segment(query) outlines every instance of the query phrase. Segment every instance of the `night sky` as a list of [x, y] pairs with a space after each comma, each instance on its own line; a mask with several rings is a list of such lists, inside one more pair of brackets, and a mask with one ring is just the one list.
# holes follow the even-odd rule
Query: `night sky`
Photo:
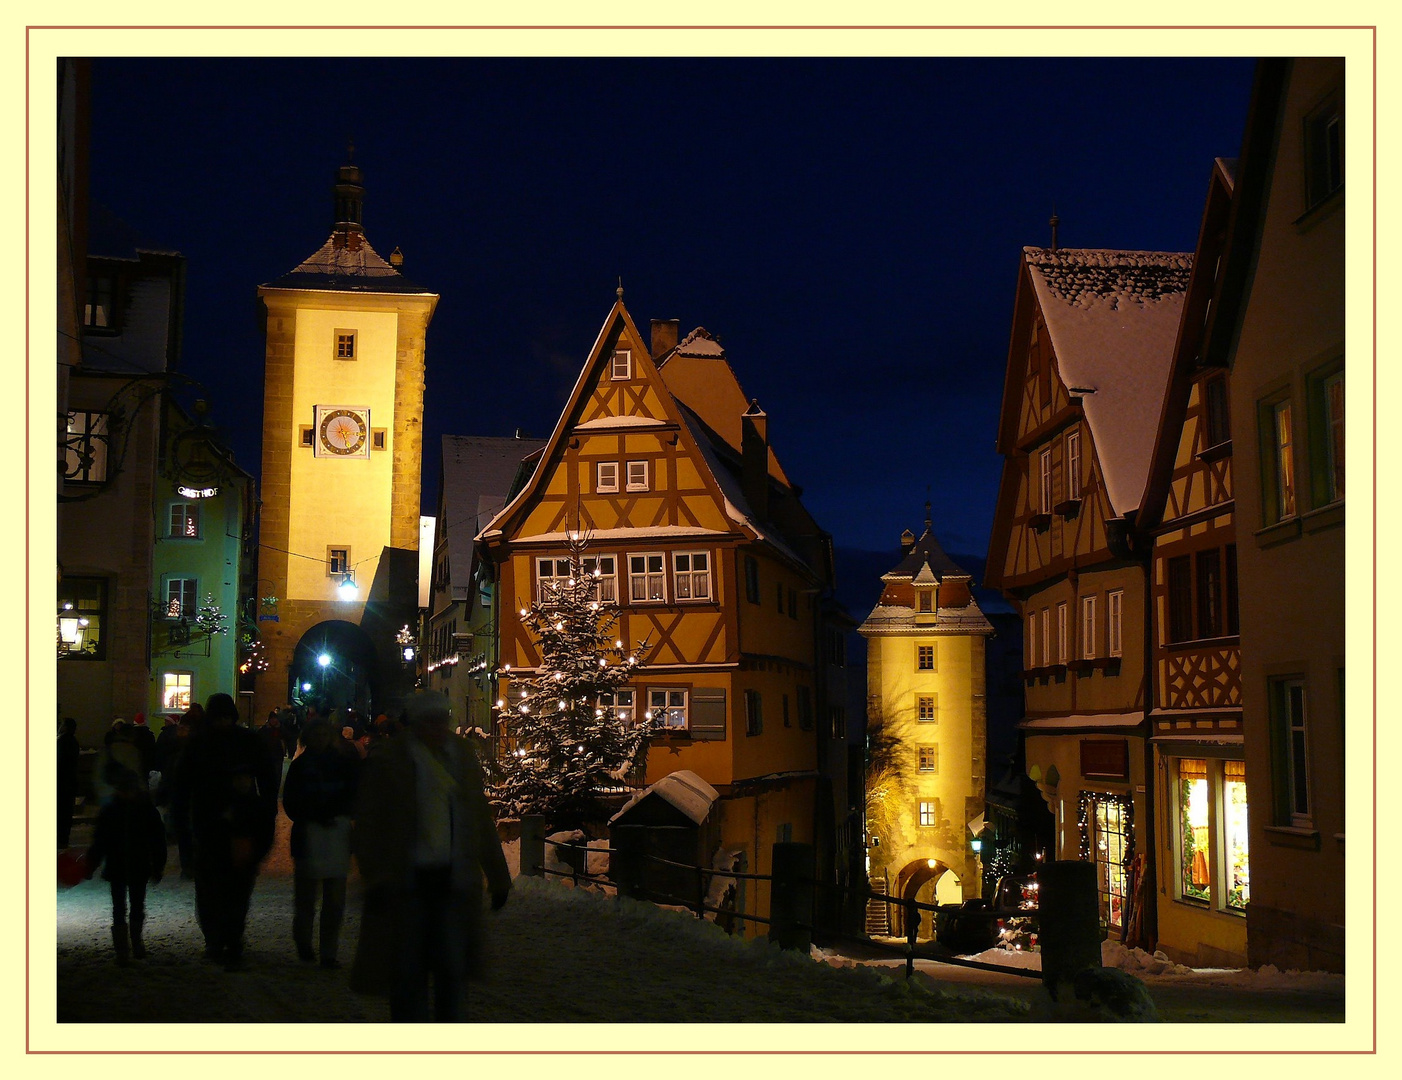
[[98, 60], [93, 67], [92, 197], [146, 244], [189, 258], [182, 371], [207, 386], [212, 412], [245, 469], [258, 473], [263, 350], [255, 288], [291, 270], [325, 241], [332, 226], [331, 186], [351, 139], [365, 180], [365, 235], [383, 257], [401, 247], [406, 277], [442, 296], [428, 335], [423, 512], [435, 512], [439, 435], [548, 435], [622, 282], [627, 306], [645, 335], [650, 318], [680, 318], [682, 334], [700, 324], [721, 339], [745, 391], [769, 413], [772, 444], [817, 520], [843, 547], [892, 551], [903, 528], [919, 530], [928, 490], [946, 549], [982, 555], [987, 545], [1001, 464], [994, 447], [1020, 248], [1048, 244], [1054, 207], [1062, 246], [1192, 251], [1213, 157], [1238, 155], [1254, 64], [1249, 60], [664, 59], [259, 60]]

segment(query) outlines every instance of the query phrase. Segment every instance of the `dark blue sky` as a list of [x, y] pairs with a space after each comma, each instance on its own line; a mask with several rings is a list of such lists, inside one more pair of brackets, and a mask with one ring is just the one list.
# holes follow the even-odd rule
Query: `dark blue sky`
[[407, 60], [100, 60], [93, 65], [92, 195], [150, 243], [189, 257], [183, 371], [202, 381], [240, 462], [257, 473], [262, 360], [255, 288], [289, 270], [324, 242], [332, 224], [330, 187], [352, 136], [366, 183], [365, 234], [382, 256], [402, 247], [407, 277], [442, 295], [428, 338], [424, 510], [434, 512], [440, 434], [548, 434], [609, 308], [620, 276], [639, 327], [658, 316], [719, 336], [744, 387], [769, 412], [772, 443], [818, 521], [845, 547], [891, 549], [903, 528], [919, 529], [928, 486], [938, 534], [951, 552], [985, 551], [1001, 464], [994, 448], [1019, 249], [1049, 243], [1048, 217], [1056, 207], [1062, 246], [1192, 251], [1213, 157], [1238, 155], [1254, 63], [1250, 60], [609, 59]]

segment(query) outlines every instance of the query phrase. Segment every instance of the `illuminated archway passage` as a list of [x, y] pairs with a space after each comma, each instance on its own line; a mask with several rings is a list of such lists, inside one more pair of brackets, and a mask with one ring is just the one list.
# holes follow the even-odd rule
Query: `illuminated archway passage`
[[295, 649], [289, 671], [289, 700], [295, 704], [315, 704], [323, 714], [332, 709], [350, 707], [368, 715], [375, 696], [376, 654], [369, 637], [360, 627], [346, 621], [332, 620], [316, 624], [304, 633]]

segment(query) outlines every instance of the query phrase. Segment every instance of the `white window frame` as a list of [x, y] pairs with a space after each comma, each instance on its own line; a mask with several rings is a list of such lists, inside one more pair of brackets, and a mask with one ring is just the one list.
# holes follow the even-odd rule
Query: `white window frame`
[[1052, 451], [1050, 446], [1042, 451], [1040, 458], [1040, 514], [1051, 514], [1053, 501], [1052, 468]]
[[630, 492], [645, 492], [650, 490], [650, 462], [646, 460], [639, 461], [627, 461], [626, 466], [626, 490]]
[[610, 381], [626, 381], [632, 379], [631, 350], [623, 349], [616, 349], [612, 355], [610, 362]]
[[632, 728], [636, 722], [636, 691], [630, 687], [620, 687], [610, 691], [600, 692], [597, 701], [598, 708], [614, 714], [614, 718], [622, 722], [625, 728]]
[[617, 575], [617, 557], [611, 554], [588, 555], [582, 558], [582, 566], [585, 573], [595, 577], [594, 598], [596, 602], [614, 604], [618, 603]]
[[619, 463], [615, 461], [597, 462], [596, 473], [596, 493], [617, 493], [619, 489]]
[[1068, 500], [1078, 500], [1081, 496], [1081, 439], [1079, 430], [1072, 430], [1066, 434], [1067, 496]]
[[1080, 642], [1080, 654], [1082, 659], [1094, 659], [1096, 655], [1095, 646], [1096, 597], [1092, 595], [1081, 597]]
[[[199, 595], [198, 578], [185, 576], [171, 576], [164, 581], [162, 590], [164, 617], [173, 621], [184, 617], [192, 621], [196, 616], [198, 611]], [[185, 590], [184, 583], [189, 583], [189, 591], [194, 599], [187, 609], [184, 596]], [[181, 586], [179, 590], [182, 594], [179, 598], [172, 595], [176, 585]], [[176, 604], [176, 609], [172, 608], [172, 603]]]
[[1068, 606], [1066, 602], [1060, 602], [1057, 606], [1057, 663], [1065, 665], [1068, 660]]
[[684, 731], [689, 729], [689, 690], [681, 687], [651, 687], [647, 687], [648, 710], [644, 716], [656, 726], [665, 730]]
[[[187, 712], [194, 700], [194, 671], [187, 669], [161, 671], [161, 708], [163, 712]], [[169, 697], [173, 688], [178, 695], [181, 688], [178, 682], [184, 679], [182, 704], [178, 697], [174, 704]], [[171, 680], [176, 680], [174, 687]]]
[[[711, 553], [707, 551], [672, 552], [674, 594], [679, 602], [710, 602], [713, 598], [713, 591], [711, 587]], [[705, 565], [703, 569], [696, 569], [696, 562], [699, 558]], [[685, 569], [680, 565], [683, 559], [688, 561], [688, 565]]]
[[1107, 652], [1110, 657], [1121, 657], [1123, 653], [1123, 645], [1122, 634], [1124, 590], [1116, 590], [1107, 593]]
[[[635, 604], [666, 603], [668, 598], [666, 584], [666, 556], [660, 552], [644, 552], [642, 553], [631, 553], [627, 556], [629, 567], [629, 602]], [[635, 566], [635, 560], [644, 560], [641, 572]], [[655, 570], [651, 560], [656, 560]], [[657, 588], [654, 596], [654, 583]], [[641, 582], [641, 597], [639, 587]]]
[[[1304, 679], [1297, 676], [1275, 680], [1279, 697], [1275, 707], [1280, 711], [1275, 721], [1283, 734], [1284, 778], [1286, 786], [1290, 825], [1299, 828], [1313, 828], [1313, 815], [1312, 781], [1310, 765], [1307, 686]], [[1297, 712], [1292, 692], [1297, 687], [1299, 693]]]
[[[170, 504], [168, 519], [168, 534], [171, 538], [184, 539], [199, 539], [201, 535], [201, 504], [196, 501], [175, 501]], [[181, 521], [177, 524], [177, 513]]]
[[[550, 556], [536, 556], [533, 561], [534, 565], [537, 602], [544, 604], [555, 602], [548, 588], [549, 584], [557, 582], [566, 583], [570, 577], [570, 559]], [[550, 573], [542, 573], [542, 563], [551, 563]]]

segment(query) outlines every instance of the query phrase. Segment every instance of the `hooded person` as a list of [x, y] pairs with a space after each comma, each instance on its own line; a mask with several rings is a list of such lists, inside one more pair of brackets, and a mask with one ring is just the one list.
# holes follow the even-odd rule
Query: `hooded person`
[[[441, 692], [414, 693], [405, 709], [405, 730], [385, 743], [366, 760], [358, 792], [353, 847], [364, 889], [363, 912], [350, 984], [358, 992], [389, 997], [392, 1021], [465, 1021], [465, 984], [480, 968], [484, 885], [495, 911], [505, 904], [512, 882], [485, 793], [481, 770], [470, 742], [452, 734], [449, 701]], [[435, 1000], [430, 1014], [427, 987], [432, 974]]]

